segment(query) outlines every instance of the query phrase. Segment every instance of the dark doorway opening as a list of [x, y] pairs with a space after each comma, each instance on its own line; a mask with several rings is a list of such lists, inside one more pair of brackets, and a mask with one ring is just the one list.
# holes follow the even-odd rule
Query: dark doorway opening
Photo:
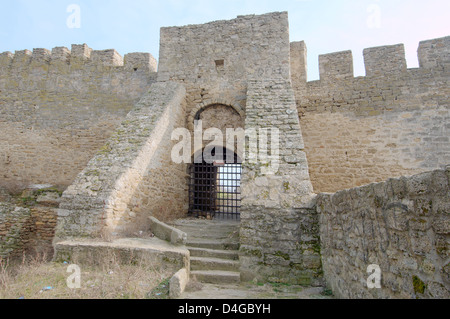
[[208, 219], [240, 219], [241, 199], [241, 187], [242, 163], [236, 154], [227, 157], [226, 149], [220, 150], [213, 149], [211, 153], [214, 157], [214, 160], [205, 158], [202, 153], [190, 167], [189, 204], [189, 215], [195, 217], [204, 217]]

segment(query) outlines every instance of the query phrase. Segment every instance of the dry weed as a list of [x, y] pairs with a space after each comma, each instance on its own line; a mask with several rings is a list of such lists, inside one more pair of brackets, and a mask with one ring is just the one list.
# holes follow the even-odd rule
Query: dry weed
[[171, 277], [172, 273], [130, 255], [129, 260], [124, 260], [110, 254], [96, 266], [80, 266], [81, 274], [81, 287], [77, 289], [70, 289], [67, 284], [67, 279], [73, 274], [67, 272], [70, 264], [47, 263], [44, 256], [23, 259], [19, 264], [10, 264], [6, 261], [0, 261], [0, 299], [16, 299], [20, 298], [27, 299], [145, 299], [149, 297], [149, 293], [163, 281]]

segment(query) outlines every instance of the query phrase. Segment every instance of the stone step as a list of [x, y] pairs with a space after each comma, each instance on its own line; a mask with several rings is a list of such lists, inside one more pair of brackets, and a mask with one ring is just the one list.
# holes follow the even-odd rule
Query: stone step
[[194, 218], [190, 218], [192, 219], [181, 219], [171, 222], [171, 224], [175, 226], [186, 227], [220, 227], [239, 227], [240, 223], [240, 221], [232, 220], [231, 219], [227, 220], [205, 220]]
[[209, 229], [194, 229], [183, 227], [174, 227], [177, 229], [188, 234], [188, 237], [197, 237], [204, 238], [202, 237], [213, 238], [239, 238], [239, 229], [215, 229], [217, 228]]
[[180, 230], [188, 234], [188, 238], [194, 240], [204, 239], [217, 240], [227, 240], [227, 239], [236, 241], [240, 240], [238, 236], [231, 235], [227, 233], [188, 233], [182, 229]]
[[195, 257], [191, 257], [190, 262], [192, 272], [193, 271], [206, 270], [208, 271], [213, 270], [230, 271], [234, 271], [238, 272], [239, 270], [240, 263], [237, 261], [215, 258]]
[[235, 223], [215, 222], [209, 221], [205, 222], [199, 221], [191, 221], [193, 222], [185, 221], [179, 221], [169, 224], [172, 226], [189, 234], [193, 235], [206, 233], [211, 234], [226, 234], [231, 235], [239, 233], [240, 223]]
[[172, 223], [171, 226], [175, 227], [181, 230], [185, 230], [189, 232], [195, 232], [200, 230], [203, 231], [213, 231], [228, 232], [232, 232], [239, 231], [239, 226], [241, 225], [204, 225], [206, 226], [198, 225], [200, 226], [194, 225], [177, 225], [176, 223]]
[[239, 242], [220, 241], [204, 240], [196, 239], [198, 240], [193, 240], [188, 238], [187, 244], [185, 244], [189, 247], [199, 248], [203, 248], [215, 250], [235, 250], [233, 251], [239, 250], [240, 245]]
[[238, 260], [239, 258], [239, 251], [237, 250], [218, 250], [202, 248], [188, 247], [186, 248], [190, 251], [191, 257], [199, 257], [214, 258], [218, 258], [232, 260]]
[[191, 271], [191, 277], [195, 280], [199, 282], [211, 284], [235, 284], [240, 283], [240, 272], [220, 271], [214, 270], [212, 271]]

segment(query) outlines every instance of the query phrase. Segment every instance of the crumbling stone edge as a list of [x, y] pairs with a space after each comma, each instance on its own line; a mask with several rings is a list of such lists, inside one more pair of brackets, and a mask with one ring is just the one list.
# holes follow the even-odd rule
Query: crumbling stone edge
[[188, 283], [189, 283], [190, 279], [190, 274], [188, 269], [187, 268], [183, 268], [177, 272], [171, 279], [169, 283], [170, 290], [169, 293], [169, 297], [172, 299], [177, 299], [181, 297], [181, 296], [184, 292]]
[[152, 232], [157, 238], [168, 241], [175, 245], [186, 245], [187, 241], [187, 234], [179, 230], [164, 223], [153, 217], [150, 217], [150, 228]]

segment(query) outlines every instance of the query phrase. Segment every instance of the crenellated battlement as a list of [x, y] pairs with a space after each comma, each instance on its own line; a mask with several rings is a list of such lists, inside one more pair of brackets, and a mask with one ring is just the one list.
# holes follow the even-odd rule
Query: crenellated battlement
[[417, 109], [425, 105], [429, 108], [437, 108], [448, 104], [448, 74], [450, 70], [450, 36], [420, 42], [418, 50], [419, 68], [407, 68], [405, 46], [401, 44], [368, 48], [363, 50], [364, 63], [366, 72], [365, 76], [354, 76], [354, 64], [352, 51], [344, 51], [326, 54], [319, 56], [320, 81], [307, 81], [306, 63], [306, 44], [298, 42], [291, 43], [291, 80], [295, 92], [300, 115], [309, 112], [350, 112], [363, 116], [379, 115], [386, 111], [394, 111]]
[[41, 63], [49, 63], [51, 59], [51, 51], [50, 51], [46, 49], [34, 49], [32, 53], [32, 63], [40, 64]]
[[430, 40], [420, 42], [418, 52], [419, 62], [420, 68], [446, 68], [450, 67], [450, 36], [447, 37]]
[[8, 69], [13, 72], [20, 71], [25, 69], [42, 67], [47, 68], [54, 66], [66, 65], [73, 69], [81, 69], [85, 67], [114, 68], [122, 68], [126, 71], [136, 71], [141, 70], [147, 72], [157, 72], [157, 61], [150, 53], [130, 53], [122, 57], [115, 49], [103, 50], [94, 50], [90, 48], [85, 44], [77, 45], [73, 44], [70, 51], [67, 47], [56, 47], [51, 50], [40, 48], [33, 49], [32, 52], [28, 50], [16, 51], [14, 54], [10, 52], [0, 53], [0, 72], [5, 73]]
[[[363, 54], [366, 73], [367, 78], [404, 74], [408, 71], [405, 53], [405, 48], [403, 44], [382, 46], [364, 49]], [[319, 61], [320, 81], [329, 82], [354, 78], [354, 65], [352, 51], [343, 51], [334, 53], [324, 54], [319, 56]], [[418, 53], [419, 64], [421, 69], [435, 69], [440, 70], [450, 67], [450, 36], [446, 37], [424, 41], [420, 42]], [[307, 50], [305, 42], [291, 42], [291, 63], [292, 79], [295, 85], [297, 86], [307, 82]]]
[[91, 55], [91, 59], [93, 63], [98, 63], [107, 66], [107, 65], [114, 66], [122, 66], [124, 65], [124, 61], [122, 57], [118, 52], [113, 49], [109, 50], [97, 51], [92, 51]]
[[[56, 117], [69, 110], [79, 110], [80, 106], [89, 109], [96, 108], [98, 112], [123, 112], [130, 109], [148, 88], [155, 82], [157, 65], [155, 58], [148, 53], [129, 53], [124, 58], [115, 50], [94, 50], [85, 44], [80, 45], [72, 45], [71, 50], [65, 47], [56, 47], [51, 50], [39, 48], [18, 51], [14, 53], [6, 52], [0, 54], [0, 102], [0, 118], [9, 120], [20, 118], [22, 122], [28, 125], [53, 127], [61, 124], [60, 120], [46, 121], [52, 112]], [[60, 116], [75, 126], [79, 125], [76, 121], [70, 122], [72, 117], [64, 116]]]
[[93, 50], [86, 45], [87, 44], [83, 44], [81, 45], [72, 45], [71, 58], [75, 60], [75, 59], [88, 60], [92, 57], [91, 56]]
[[[11, 64], [10, 68], [13, 69], [18, 70], [19, 72], [24, 69], [29, 67], [31, 60], [32, 56], [32, 52], [28, 50], [23, 50], [19, 51], [16, 51], [11, 62]], [[6, 65], [7, 68], [10, 65]]]
[[375, 76], [381, 76], [392, 73], [393, 74], [406, 72], [407, 68], [406, 58], [405, 53], [405, 49], [403, 44], [397, 44], [399, 45], [383, 46], [365, 49], [363, 53], [365, 62], [366, 76], [370, 77]]
[[[93, 50], [85, 44], [72, 46], [70, 50], [65, 47], [56, 47], [50, 50], [41, 48], [11, 52], [0, 53], [0, 130], [2, 134], [0, 141], [0, 164], [1, 178], [8, 181], [18, 176], [37, 182], [42, 179], [59, 185], [70, 183], [86, 164], [88, 159], [104, 144], [105, 140], [156, 80], [156, 60], [148, 53], [129, 53], [124, 58], [114, 50]], [[50, 168], [46, 166], [50, 157], [57, 163]], [[13, 147], [9, 141], [5, 141], [5, 136], [17, 142]]]
[[2, 52], [4, 53], [0, 53], [0, 74], [5, 73], [6, 73], [8, 69], [11, 65], [14, 57], [14, 54], [10, 52]]
[[51, 56], [51, 63], [57, 63], [62, 62], [68, 64], [70, 63], [71, 53], [72, 52], [65, 47], [56, 47], [52, 49]]
[[126, 70], [134, 70], [141, 69], [146, 70], [150, 72], [156, 72], [157, 70], [157, 62], [155, 58], [149, 53], [130, 53], [124, 56], [124, 66]]
[[291, 73], [291, 77], [293, 82], [307, 82], [307, 49], [306, 45], [304, 41], [297, 42], [292, 42], [290, 45]]
[[332, 53], [319, 56], [319, 64], [320, 74], [321, 80], [332, 80], [346, 78], [351, 78], [354, 76], [353, 63], [353, 58], [352, 51], [341, 51], [343, 52]]

